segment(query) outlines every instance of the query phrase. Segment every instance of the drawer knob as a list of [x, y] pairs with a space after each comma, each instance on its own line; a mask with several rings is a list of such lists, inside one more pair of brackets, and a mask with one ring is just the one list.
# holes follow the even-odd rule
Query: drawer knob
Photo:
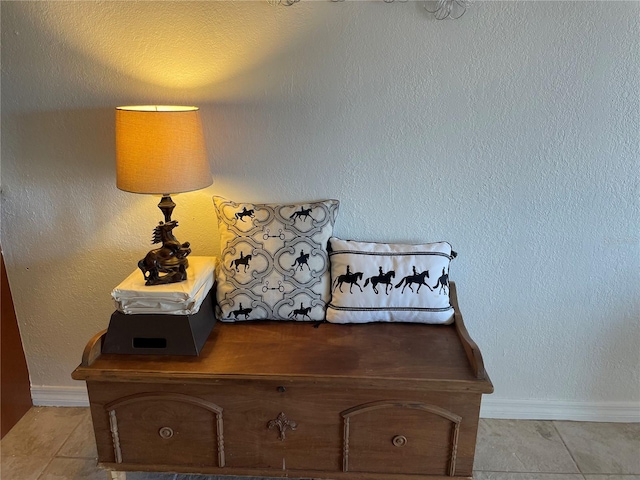
[[395, 435], [392, 440], [392, 444], [396, 447], [404, 447], [407, 443], [407, 439], [405, 436], [401, 435]]
[[159, 429], [159, 434], [161, 438], [166, 439], [173, 437], [174, 433], [174, 431], [169, 427], [163, 427]]
[[287, 390], [286, 389], [284, 386], [278, 386], [277, 389], [278, 392], [283, 393]]

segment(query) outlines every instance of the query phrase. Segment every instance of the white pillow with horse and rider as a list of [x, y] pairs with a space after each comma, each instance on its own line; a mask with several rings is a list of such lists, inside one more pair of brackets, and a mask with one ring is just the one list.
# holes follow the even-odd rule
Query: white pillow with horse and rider
[[216, 271], [217, 287], [217, 316], [221, 321], [274, 320], [323, 321], [330, 296], [329, 286], [330, 277], [327, 247], [338, 212], [339, 204], [338, 200], [326, 200], [303, 203], [265, 204], [237, 203], [215, 195], [213, 199], [217, 213], [221, 247], [221, 260]]
[[406, 322], [436, 324], [450, 324], [453, 320], [453, 310], [449, 297], [449, 263], [456, 255], [448, 242], [441, 242], [416, 245], [349, 241], [332, 237], [329, 242], [329, 256], [331, 264], [331, 299], [326, 312], [326, 321], [333, 323]]

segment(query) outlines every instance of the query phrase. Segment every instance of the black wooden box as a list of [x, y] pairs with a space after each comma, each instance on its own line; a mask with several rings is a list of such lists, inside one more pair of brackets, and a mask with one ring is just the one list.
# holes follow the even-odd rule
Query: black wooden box
[[215, 324], [214, 303], [215, 286], [205, 298], [198, 312], [192, 315], [148, 314], [136, 314], [128, 315], [116, 310], [112, 315], [102, 349], [102, 353], [129, 354], [191, 355], [197, 357]]

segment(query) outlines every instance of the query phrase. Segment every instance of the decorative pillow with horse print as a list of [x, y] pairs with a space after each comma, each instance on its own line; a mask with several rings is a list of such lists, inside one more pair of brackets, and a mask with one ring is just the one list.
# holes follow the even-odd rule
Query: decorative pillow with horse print
[[327, 246], [332, 233], [339, 207], [337, 199], [297, 204], [259, 204], [237, 203], [214, 195], [213, 200], [218, 216], [221, 245], [221, 258], [217, 270], [217, 314], [221, 321], [271, 320], [323, 321], [325, 316], [325, 309], [330, 297], [330, 276]]
[[441, 324], [452, 323], [453, 311], [449, 298], [449, 263], [456, 255], [448, 242], [413, 245], [358, 242], [342, 240], [334, 237], [329, 241], [329, 255], [331, 263], [331, 301], [327, 307], [326, 320], [333, 323], [402, 322]]

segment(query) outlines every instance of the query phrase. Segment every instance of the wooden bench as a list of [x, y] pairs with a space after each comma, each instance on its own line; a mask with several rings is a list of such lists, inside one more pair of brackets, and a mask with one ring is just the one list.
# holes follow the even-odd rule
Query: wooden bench
[[104, 331], [94, 337], [86, 347], [81, 364], [71, 377], [87, 382], [100, 466], [110, 471], [113, 478], [125, 478], [125, 471], [147, 471], [278, 477], [390, 480], [472, 476], [481, 394], [494, 391], [478, 348], [468, 335], [458, 306], [455, 285], [451, 283], [451, 298], [456, 314], [452, 325], [393, 324], [385, 323], [341, 325], [300, 322], [217, 323], [199, 357], [100, 354]]

